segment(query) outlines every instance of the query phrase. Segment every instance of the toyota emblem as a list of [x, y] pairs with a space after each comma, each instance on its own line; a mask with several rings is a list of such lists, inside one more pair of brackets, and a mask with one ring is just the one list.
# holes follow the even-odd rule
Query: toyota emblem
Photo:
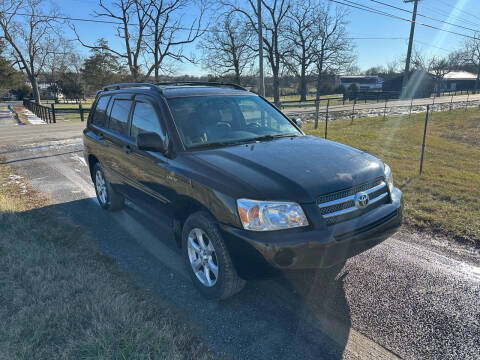
[[355, 206], [360, 209], [362, 209], [366, 207], [368, 205], [369, 201], [369, 197], [367, 193], [363, 192], [360, 192], [355, 195]]

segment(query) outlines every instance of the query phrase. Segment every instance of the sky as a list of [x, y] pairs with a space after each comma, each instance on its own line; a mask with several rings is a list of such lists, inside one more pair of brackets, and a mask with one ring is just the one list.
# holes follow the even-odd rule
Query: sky
[[[358, 59], [357, 64], [361, 70], [365, 70], [373, 66], [386, 65], [396, 60], [401, 60], [406, 54], [411, 23], [348, 7], [350, 21], [347, 28], [349, 34], [356, 46], [356, 51]], [[418, 13], [465, 27], [461, 28], [427, 19], [419, 16], [416, 21], [434, 25], [443, 29], [470, 35], [474, 32], [468, 29], [480, 29], [480, 0], [420, 0], [418, 7]], [[466, 38], [437, 30], [424, 27], [417, 24], [415, 32], [415, 48], [424, 53], [431, 55], [443, 55], [462, 46]], [[115, 25], [79, 22], [73, 22], [79, 34], [84, 42], [92, 44], [100, 37], [106, 38], [111, 44], [120, 49], [122, 44], [115, 36]], [[65, 16], [83, 18], [91, 18], [95, 10], [99, 10], [96, 0], [59, 0], [55, 2]], [[382, 5], [371, 0], [351, 0], [376, 9], [407, 18], [411, 18], [410, 14]], [[177, 74], [198, 75], [208, 73], [208, 69], [204, 69], [199, 65], [185, 63], [179, 65], [176, 70]], [[378, 1], [412, 11], [413, 3], [406, 3], [402, 0], [378, 0]], [[193, 5], [186, 9], [184, 21], [188, 22], [198, 14], [196, 9]], [[185, 46], [185, 52], [189, 54], [198, 50], [195, 43]], [[88, 50], [78, 45], [79, 52], [84, 55], [88, 55]], [[66, 29], [65, 37], [73, 38], [73, 34]], [[209, 20], [213, 22], [217, 21], [216, 14], [212, 14]], [[374, 39], [358, 39], [360, 38], [376, 38]]]

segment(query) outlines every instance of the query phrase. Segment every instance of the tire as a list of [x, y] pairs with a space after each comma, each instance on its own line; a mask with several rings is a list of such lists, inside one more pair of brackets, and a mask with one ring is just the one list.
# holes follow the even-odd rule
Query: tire
[[[182, 249], [187, 270], [195, 286], [204, 297], [215, 300], [222, 300], [230, 297], [242, 290], [246, 282], [238, 276], [232, 262], [224, 241], [214, 219], [206, 212], [198, 212], [193, 214], [185, 221], [182, 232]], [[205, 266], [209, 269], [207, 272]]]
[[101, 165], [97, 162], [94, 167], [93, 172], [93, 180], [97, 198], [100, 206], [104, 209], [110, 211], [115, 211], [121, 209], [124, 205], [124, 197], [115, 191], [109, 182], [106, 178], [104, 171]]

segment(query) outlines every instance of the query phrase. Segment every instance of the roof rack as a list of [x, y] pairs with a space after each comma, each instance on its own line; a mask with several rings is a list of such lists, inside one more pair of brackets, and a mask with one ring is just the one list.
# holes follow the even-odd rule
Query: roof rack
[[104, 87], [104, 91], [114, 90], [118, 90], [122, 88], [142, 87], [147, 87], [153, 90], [154, 89], [158, 91], [159, 89], [157, 85], [150, 83], [118, 83], [116, 84], [112, 84]]
[[233, 83], [218, 82], [196, 81], [172, 81], [170, 82], [160, 82], [155, 84], [158, 85], [177, 85], [198, 86], [220, 86], [231, 87], [238, 90], [248, 91], [247, 89], [237, 84]]

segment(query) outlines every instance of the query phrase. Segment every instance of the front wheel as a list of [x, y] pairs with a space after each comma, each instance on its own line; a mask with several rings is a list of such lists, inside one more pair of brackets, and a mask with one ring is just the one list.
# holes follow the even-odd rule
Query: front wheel
[[94, 167], [93, 174], [94, 174], [93, 178], [97, 199], [99, 203], [102, 208], [107, 210], [112, 211], [118, 210], [122, 208], [124, 204], [124, 200], [123, 196], [119, 194], [113, 189], [111, 185], [106, 178], [104, 171], [100, 163], [96, 163]]
[[182, 233], [182, 247], [187, 268], [191, 278], [196, 288], [206, 297], [210, 299], [221, 300], [232, 296], [241, 290], [245, 286], [245, 281], [238, 276], [234, 267], [227, 249], [219, 230], [215, 222], [209, 214], [205, 212], [197, 212], [189, 217], [185, 222]]

